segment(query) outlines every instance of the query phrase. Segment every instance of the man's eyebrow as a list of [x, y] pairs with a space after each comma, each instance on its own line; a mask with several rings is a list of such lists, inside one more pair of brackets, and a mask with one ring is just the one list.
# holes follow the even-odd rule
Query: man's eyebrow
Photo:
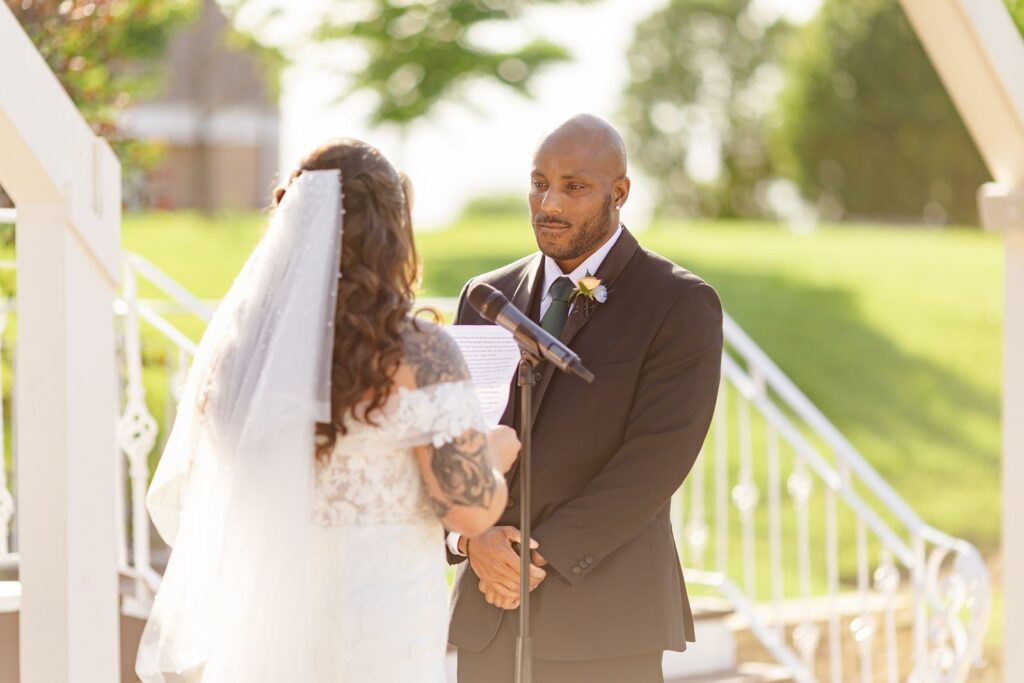
[[590, 179], [585, 173], [577, 172], [567, 174], [563, 174], [560, 179], [567, 180], [571, 180], [575, 179], [587, 181]]

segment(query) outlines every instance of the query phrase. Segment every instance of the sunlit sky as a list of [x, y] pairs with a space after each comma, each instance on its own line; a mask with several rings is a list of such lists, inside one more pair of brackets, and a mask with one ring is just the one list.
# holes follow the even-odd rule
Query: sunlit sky
[[[416, 188], [415, 221], [419, 229], [442, 225], [457, 217], [466, 202], [481, 195], [526, 193], [533, 147], [543, 133], [577, 112], [590, 112], [616, 123], [615, 115], [628, 73], [625, 55], [637, 23], [665, 4], [665, 0], [605, 0], [589, 5], [562, 4], [530, 8], [514, 27], [495, 28], [486, 40], [500, 43], [526, 33], [542, 36], [567, 46], [573, 61], [547, 69], [533, 83], [534, 99], [527, 99], [497, 84], [477, 83], [467, 90], [472, 109], [458, 103], [443, 103], [428, 118], [411, 125], [402, 139], [394, 129], [369, 129], [365, 121], [372, 99], [358, 95], [340, 103], [336, 99], [345, 84], [329, 71], [330, 67], [358, 58], [345, 52], [304, 53], [284, 76], [282, 91], [281, 170], [286, 174], [303, 154], [327, 138], [341, 136], [359, 137], [379, 147], [397, 166], [409, 174]], [[630, 201], [622, 210], [626, 224], [642, 229], [650, 217], [650, 185], [632, 168], [634, 187]], [[783, 14], [792, 21], [804, 21], [814, 14], [821, 0], [755, 0], [760, 11]], [[285, 7], [293, 14], [298, 11], [295, 3]]]

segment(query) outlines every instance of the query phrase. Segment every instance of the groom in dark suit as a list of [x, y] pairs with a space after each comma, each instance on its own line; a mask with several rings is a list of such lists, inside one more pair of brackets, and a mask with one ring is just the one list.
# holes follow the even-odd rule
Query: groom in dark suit
[[[670, 498], [689, 472], [706, 435], [718, 392], [722, 346], [722, 312], [716, 292], [694, 274], [644, 249], [619, 222], [619, 210], [629, 196], [625, 149], [620, 135], [603, 120], [584, 115], [570, 120], [543, 139], [534, 157], [529, 198], [534, 232], [540, 252], [469, 281], [489, 283], [574, 350], [596, 377], [591, 386], [546, 364], [539, 369], [534, 397], [532, 516], [534, 544], [531, 571], [531, 618], [534, 683], [639, 683], [662, 681], [661, 660], [664, 649], [683, 651], [694, 638], [693, 623], [669, 516]], [[457, 646], [459, 683], [499, 683], [513, 680], [519, 585], [517, 467], [508, 473], [511, 496], [497, 527], [470, 539], [448, 536], [449, 560], [460, 564], [451, 610], [450, 641]], [[468, 304], [463, 290], [456, 323], [487, 324]], [[513, 396], [502, 422], [519, 428], [519, 401]]]

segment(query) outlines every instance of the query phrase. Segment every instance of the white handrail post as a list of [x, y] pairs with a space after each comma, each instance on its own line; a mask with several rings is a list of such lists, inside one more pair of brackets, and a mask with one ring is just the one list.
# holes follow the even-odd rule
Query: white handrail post
[[983, 187], [979, 203], [983, 226], [1005, 234], [1006, 261], [1004, 319], [1003, 417], [1003, 529], [1004, 620], [1003, 681], [1014, 683], [1024, 680], [1024, 617], [1024, 587], [1018, 577], [1024, 576], [1024, 498], [1019, 493], [1024, 480], [1024, 344], [1024, 79], [1024, 41], [1002, 0], [900, 0], [903, 7], [976, 144], [996, 184]]
[[1024, 641], [1024, 530], [1024, 496], [1020, 495], [1019, 485], [1024, 481], [1024, 355], [1021, 351], [1024, 347], [1024, 229], [1006, 237], [1006, 271], [1004, 328], [1003, 479], [1003, 511], [1002, 524], [1004, 580], [1003, 584], [1004, 606], [1004, 681], [1024, 680], [1024, 649], [1018, 645]]
[[1024, 266], [1024, 174], [1019, 188], [1013, 189], [992, 183], [982, 187], [979, 193], [982, 221], [986, 229], [1003, 232], [1005, 251], [1003, 343], [1002, 468], [1002, 548], [1004, 613], [1003, 636], [1003, 680], [1009, 683], [1024, 679], [1024, 649], [1018, 646], [1024, 639], [1024, 582], [1014, 577], [1024, 577], [1024, 498], [1020, 494], [1020, 487], [1024, 480], [1024, 352]]
[[21, 589], [20, 628], [20, 679], [26, 683], [58, 681], [107, 683], [120, 679], [116, 513], [115, 370], [113, 303], [120, 276], [120, 165], [108, 145], [96, 137], [5, 3], [0, 5], [0, 103], [0, 181], [16, 205], [18, 328], [17, 384], [19, 455], [17, 482]]

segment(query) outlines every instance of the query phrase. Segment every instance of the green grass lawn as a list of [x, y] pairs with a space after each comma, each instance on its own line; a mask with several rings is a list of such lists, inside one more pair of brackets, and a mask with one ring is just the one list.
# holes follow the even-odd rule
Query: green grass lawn
[[[936, 230], [858, 226], [826, 227], [804, 236], [764, 223], [657, 224], [640, 236], [641, 243], [701, 275], [718, 289], [726, 309], [928, 522], [991, 551], [999, 544], [999, 391], [1001, 360], [1002, 262], [999, 238], [973, 230]], [[224, 293], [263, 229], [264, 219], [258, 215], [227, 216], [213, 221], [187, 214], [129, 216], [124, 223], [124, 248], [146, 256], [201, 297], [217, 298]], [[424, 266], [424, 295], [455, 296], [468, 277], [518, 258], [535, 248], [526, 219], [506, 216], [468, 216], [445, 230], [417, 235]]]

